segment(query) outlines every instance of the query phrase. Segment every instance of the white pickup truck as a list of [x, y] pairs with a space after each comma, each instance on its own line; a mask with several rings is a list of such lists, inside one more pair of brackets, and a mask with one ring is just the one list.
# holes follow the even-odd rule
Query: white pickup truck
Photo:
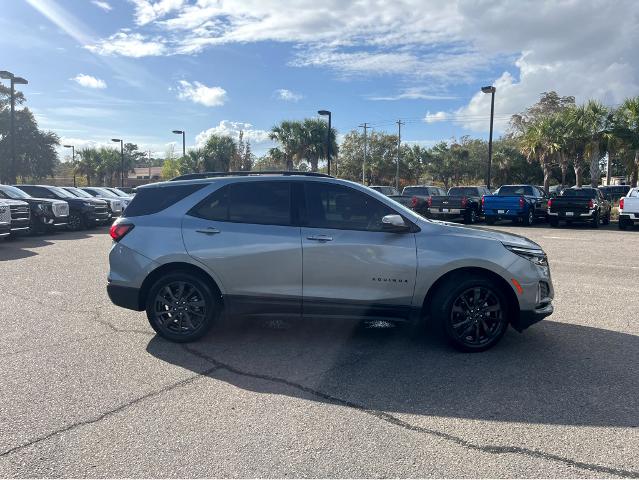
[[619, 206], [619, 230], [625, 230], [628, 226], [633, 226], [635, 222], [639, 222], [639, 188], [636, 187], [629, 190], [628, 194], [620, 199]]

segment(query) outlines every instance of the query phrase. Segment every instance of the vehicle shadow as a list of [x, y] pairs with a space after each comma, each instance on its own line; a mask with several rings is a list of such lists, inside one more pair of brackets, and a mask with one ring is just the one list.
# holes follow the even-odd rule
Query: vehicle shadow
[[173, 344], [156, 336], [148, 344], [147, 351], [161, 360], [197, 372], [202, 372], [202, 357], [223, 367], [212, 372], [209, 376], [246, 390], [297, 397], [319, 402], [356, 404], [368, 409], [410, 414], [512, 422], [569, 425], [627, 427], [639, 425], [639, 383], [635, 367], [639, 362], [639, 336], [583, 326], [545, 321], [520, 334], [510, 330], [498, 347], [480, 354], [462, 354], [451, 349], [439, 339], [419, 334], [411, 327], [382, 324], [374, 326], [359, 323], [330, 321], [278, 322], [259, 320], [242, 320], [220, 324], [202, 341], [186, 345]]
[[5, 261], [27, 258], [38, 255], [37, 253], [28, 249], [47, 246], [53, 243], [41, 237], [37, 237], [23, 236], [25, 237], [11, 238], [12, 237], [0, 241], [0, 262]]

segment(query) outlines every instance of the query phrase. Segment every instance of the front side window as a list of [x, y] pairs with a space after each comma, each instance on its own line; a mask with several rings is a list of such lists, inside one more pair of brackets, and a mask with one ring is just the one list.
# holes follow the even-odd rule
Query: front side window
[[306, 206], [306, 226], [313, 228], [320, 228], [379, 232], [383, 231], [382, 218], [386, 215], [397, 214], [394, 210], [368, 195], [348, 187], [318, 182], [307, 182], [305, 186]]
[[275, 181], [277, 182], [241, 182], [225, 186], [215, 191], [191, 210], [189, 215], [214, 221], [227, 221], [239, 223], [279, 225], [291, 225], [291, 187], [289, 182]]

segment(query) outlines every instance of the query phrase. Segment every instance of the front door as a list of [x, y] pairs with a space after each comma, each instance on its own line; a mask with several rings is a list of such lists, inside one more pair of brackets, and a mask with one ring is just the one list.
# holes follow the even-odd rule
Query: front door
[[264, 314], [279, 313], [301, 315], [302, 281], [302, 256], [299, 226], [293, 226], [291, 202], [291, 182], [285, 181], [247, 181], [230, 184], [215, 191], [190, 211], [184, 218], [182, 226], [184, 242], [189, 255], [205, 264], [223, 285], [225, 306], [230, 313], [241, 314]]
[[398, 213], [368, 194], [346, 186], [316, 181], [309, 181], [305, 183], [305, 208], [301, 220], [303, 226], [301, 230], [303, 254], [303, 309], [304, 315], [390, 317], [408, 317], [415, 287], [416, 271], [416, 241], [413, 232], [391, 233], [382, 229], [382, 216]]

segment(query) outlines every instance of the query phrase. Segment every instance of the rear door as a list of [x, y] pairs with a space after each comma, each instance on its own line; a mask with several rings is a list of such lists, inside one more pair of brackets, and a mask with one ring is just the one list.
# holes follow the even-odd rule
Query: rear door
[[225, 290], [225, 304], [231, 313], [250, 314], [288, 313], [299, 315], [301, 311], [302, 285], [302, 253], [299, 226], [295, 226], [292, 208], [292, 186], [290, 181], [247, 181], [230, 184], [218, 189], [197, 205], [184, 217], [182, 227], [185, 246], [190, 255], [205, 264], [218, 277]]
[[305, 207], [301, 213], [304, 281], [304, 315], [391, 317], [407, 317], [410, 311], [416, 278], [416, 246], [414, 233], [390, 233], [382, 229], [381, 220], [383, 216], [398, 213], [369, 195], [347, 186], [317, 181], [306, 181], [304, 185], [305, 194], [303, 200]]

